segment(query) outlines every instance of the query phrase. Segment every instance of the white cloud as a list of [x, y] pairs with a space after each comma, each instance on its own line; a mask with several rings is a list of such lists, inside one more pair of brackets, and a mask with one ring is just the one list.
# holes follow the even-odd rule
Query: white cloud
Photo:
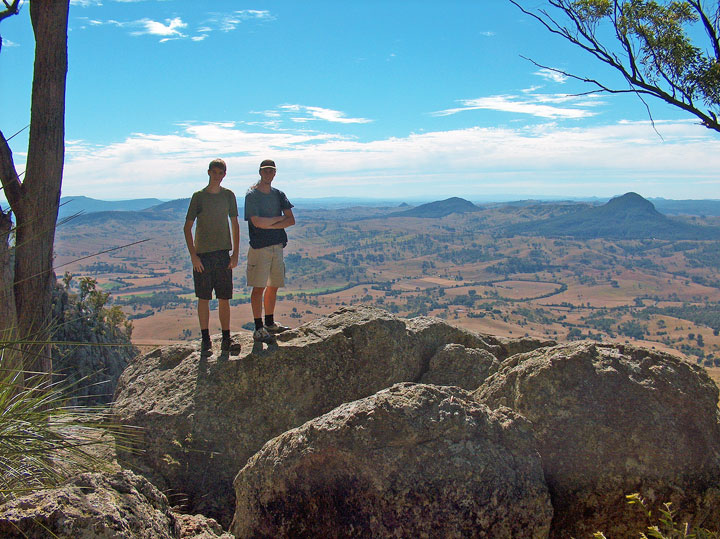
[[2, 41], [2, 47], [15, 47], [19, 46], [19, 44], [5, 38], [3, 38]]
[[562, 196], [581, 195], [607, 196], [633, 190], [644, 196], [664, 196], [668, 198], [720, 198], [717, 193], [709, 193], [708, 183], [717, 181], [717, 171], [720, 167], [720, 140], [692, 122], [655, 122], [665, 141], [659, 139], [648, 122], [623, 122], [591, 128], [568, 128], [550, 124], [517, 128], [474, 128], [418, 134], [365, 142], [334, 134], [261, 132], [233, 123], [186, 124], [171, 134], [135, 134], [120, 142], [99, 148], [84, 141], [68, 141], [63, 193], [108, 198], [154, 197], [167, 198], [187, 197], [205, 181], [206, 162], [215, 157], [224, 157], [229, 164], [227, 186], [241, 193], [255, 178], [258, 163], [265, 158], [274, 158], [282, 166], [278, 181], [291, 198], [343, 195], [389, 197], [418, 196], [476, 196], [517, 193], [518, 198], [541, 194]]
[[178, 17], [171, 19], [166, 19], [164, 23], [145, 18], [137, 21], [133, 24], [139, 25], [142, 29], [131, 32], [131, 35], [146, 35], [144, 34], [166, 37], [178, 37], [176, 38], [186, 37], [181, 30], [187, 28], [188, 24], [184, 22]]
[[98, 6], [102, 6], [102, 1], [100, 0], [70, 0], [70, 5], [73, 6], [83, 7]]
[[[80, 20], [86, 20], [90, 26], [110, 25], [130, 30], [130, 35], [135, 36], [149, 35], [161, 37], [160, 42], [181, 39], [189, 39], [196, 42], [205, 41], [213, 31], [229, 32], [236, 30], [240, 22], [252, 20], [275, 20], [269, 11], [251, 10], [242, 10], [227, 14], [213, 14], [194, 30], [179, 17], [165, 19], [164, 22], [147, 18], [132, 21], [102, 20], [79, 17]], [[101, 5], [99, 0], [73, 0], [84, 6], [93, 5]], [[134, 2], [143, 0], [114, 0], [120, 2]]]
[[312, 121], [323, 121], [332, 123], [351, 124], [363, 124], [372, 122], [373, 120], [365, 118], [355, 118], [347, 117], [345, 113], [340, 111], [319, 107], [294, 104], [287, 104], [279, 106], [277, 110], [268, 110], [254, 113], [260, 114], [273, 120], [274, 125], [280, 126], [279, 122], [286, 117], [293, 123], [304, 123]]
[[250, 20], [275, 20], [269, 11], [263, 10], [239, 10], [229, 14], [214, 14], [207, 22], [208, 26], [212, 27], [224, 32], [234, 31], [242, 22]]
[[565, 94], [529, 94], [522, 97], [505, 95], [492, 96], [459, 101], [463, 106], [435, 112], [434, 115], [443, 116], [474, 110], [491, 110], [524, 114], [550, 119], [561, 118], [570, 119], [587, 118], [596, 114], [586, 109], [589, 105], [595, 103], [587, 99], [581, 102], [581, 106], [586, 108], [575, 108], [551, 106], [546, 103], [570, 103], [578, 98]]
[[543, 78], [546, 80], [557, 83], [565, 83], [569, 77], [557, 71], [551, 69], [545, 68], [541, 68], [540, 70], [534, 73], [534, 74]]

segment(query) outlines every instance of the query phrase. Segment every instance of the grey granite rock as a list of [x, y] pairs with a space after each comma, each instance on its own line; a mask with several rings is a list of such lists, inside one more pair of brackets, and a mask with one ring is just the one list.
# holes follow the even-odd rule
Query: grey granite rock
[[[201, 357], [197, 344], [167, 347], [136, 359], [127, 368], [120, 379], [112, 410], [119, 423], [141, 426], [146, 436], [137, 453], [122, 453], [118, 456], [125, 464], [147, 475], [157, 485], [187, 499], [187, 510], [208, 515], [227, 525], [232, 517], [233, 500], [232, 479], [237, 472], [267, 440], [331, 410], [341, 404], [371, 395], [398, 382], [421, 380], [436, 352], [447, 344], [454, 343], [473, 348], [505, 354], [501, 345], [490, 345], [477, 335], [432, 318], [403, 320], [375, 307], [344, 308], [277, 336], [279, 346], [260, 350], [252, 344], [250, 334], [235, 334], [234, 339], [241, 341], [243, 353], [233, 358]], [[445, 382], [461, 386], [464, 381], [445, 378]]]
[[537, 350], [509, 358], [474, 394], [477, 399], [491, 407], [508, 406], [532, 421], [555, 513], [550, 537], [587, 537], [599, 530], [611, 537], [636, 537], [649, 525], [638, 508], [626, 506], [625, 495], [637, 492], [647, 498], [657, 516], [660, 503], [671, 502], [679, 520], [715, 529], [720, 526], [720, 419], [718, 411], [718, 389], [701, 368], [669, 355], [629, 346], [581, 342]]
[[470, 394], [458, 388], [406, 383], [392, 386], [369, 397], [343, 405], [268, 442], [237, 475], [235, 482], [237, 506], [231, 531], [238, 537], [437, 537], [450, 538], [473, 537], [547, 537], [552, 511], [529, 422], [508, 409], [492, 410], [473, 401]]

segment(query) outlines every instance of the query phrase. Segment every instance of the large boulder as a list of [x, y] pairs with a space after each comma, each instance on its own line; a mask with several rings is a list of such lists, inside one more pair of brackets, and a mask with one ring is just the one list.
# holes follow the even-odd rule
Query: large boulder
[[447, 344], [436, 352], [429, 361], [428, 368], [419, 381], [426, 384], [445, 385], [454, 385], [467, 390], [476, 390], [490, 374], [496, 371], [500, 364], [499, 359], [486, 350], [471, 348], [458, 344]]
[[497, 358], [503, 360], [518, 353], [526, 352], [545, 347], [557, 345], [555, 341], [529, 337], [511, 338], [494, 336], [489, 334], [475, 333], [463, 328], [452, 326], [439, 318], [429, 317], [417, 317], [406, 321], [408, 330], [418, 338], [424, 347], [425, 354], [428, 358], [438, 349], [438, 344], [453, 343], [462, 345], [468, 348], [475, 348], [487, 351]]
[[28, 538], [40, 539], [57, 537], [79, 539], [109, 538], [118, 539], [174, 539], [177, 535], [174, 521], [166, 497], [145, 479], [127, 470], [120, 470], [110, 474], [88, 472], [79, 475], [64, 485], [56, 488], [39, 491], [7, 502], [0, 506], [0, 536], [4, 538]]
[[[234, 496], [231, 480], [246, 461], [270, 439], [342, 404], [371, 395], [398, 382], [419, 382], [429, 369], [430, 360], [441, 347], [453, 343], [502, 355], [506, 350], [499, 344], [490, 344], [478, 335], [451, 326], [437, 319], [423, 318], [406, 321], [374, 307], [345, 308], [280, 335], [278, 348], [253, 353], [249, 335], [240, 337], [243, 353], [228, 360], [201, 357], [196, 344], [163, 348], [134, 360], [122, 374], [112, 410], [120, 423], [143, 427], [145, 439], [140, 452], [123, 452], [119, 456], [128, 465], [144, 473], [157, 485], [187, 499], [187, 509], [217, 518], [225, 526], [231, 521]], [[449, 384], [463, 385], [462, 380], [448, 380]]]
[[235, 479], [237, 506], [231, 530], [237, 537], [526, 537], [546, 537], [553, 513], [530, 425], [525, 419], [508, 409], [493, 410], [472, 400], [471, 394], [458, 388], [406, 383], [399, 384], [364, 399], [347, 403], [270, 441], [251, 458]]
[[662, 502], [671, 502], [680, 519], [717, 530], [720, 525], [720, 422], [718, 410], [718, 389], [701, 368], [668, 355], [628, 346], [582, 342], [534, 351], [510, 357], [474, 394], [479, 401], [493, 407], [508, 406], [532, 421], [555, 514], [550, 537], [588, 537], [600, 529], [611, 537], [636, 537], [648, 524], [638, 508], [627, 507], [625, 495], [638, 492], [647, 499], [656, 516]]

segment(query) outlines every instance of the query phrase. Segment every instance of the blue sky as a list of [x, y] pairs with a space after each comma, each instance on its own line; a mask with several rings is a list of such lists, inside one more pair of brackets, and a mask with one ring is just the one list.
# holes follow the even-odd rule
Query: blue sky
[[[229, 162], [225, 185], [240, 194], [256, 179], [260, 160], [273, 157], [279, 166], [275, 184], [293, 198], [354, 196], [416, 200], [461, 196], [472, 200], [594, 196], [607, 197], [633, 191], [647, 197], [686, 198], [720, 198], [720, 137], [681, 112], [655, 101], [649, 101], [659, 134], [652, 129], [644, 105], [633, 96], [572, 96], [590, 88], [534, 66], [520, 55], [569, 71], [615, 80], [615, 75], [546, 31], [506, 0], [427, 1], [423, 0], [299, 1], [72, 0], [70, 9], [65, 170], [62, 195], [82, 195], [109, 200], [151, 197], [167, 199], [188, 197], [207, 182], [207, 162], [218, 156]], [[34, 44], [27, 3], [19, 15], [1, 22], [0, 89], [5, 99], [0, 126], [6, 137], [28, 124]], [[10, 142], [19, 171], [23, 169], [27, 143], [26, 131]], [[542, 7], [542, 0], [527, 0], [528, 7]]]

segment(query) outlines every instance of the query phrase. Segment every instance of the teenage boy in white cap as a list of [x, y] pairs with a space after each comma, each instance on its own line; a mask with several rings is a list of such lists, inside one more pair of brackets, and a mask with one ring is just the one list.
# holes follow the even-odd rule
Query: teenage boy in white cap
[[[285, 228], [296, 224], [292, 211], [293, 206], [282, 191], [271, 186], [276, 173], [275, 161], [263, 160], [259, 168], [260, 180], [249, 189], [245, 197], [244, 218], [248, 222], [250, 246], [247, 257], [247, 285], [252, 287], [251, 304], [255, 327], [253, 338], [255, 342], [274, 343], [273, 334], [289, 329], [273, 320], [278, 288], [285, 286], [285, 270], [283, 252], [288, 240]], [[265, 314], [263, 321], [263, 307]]]

